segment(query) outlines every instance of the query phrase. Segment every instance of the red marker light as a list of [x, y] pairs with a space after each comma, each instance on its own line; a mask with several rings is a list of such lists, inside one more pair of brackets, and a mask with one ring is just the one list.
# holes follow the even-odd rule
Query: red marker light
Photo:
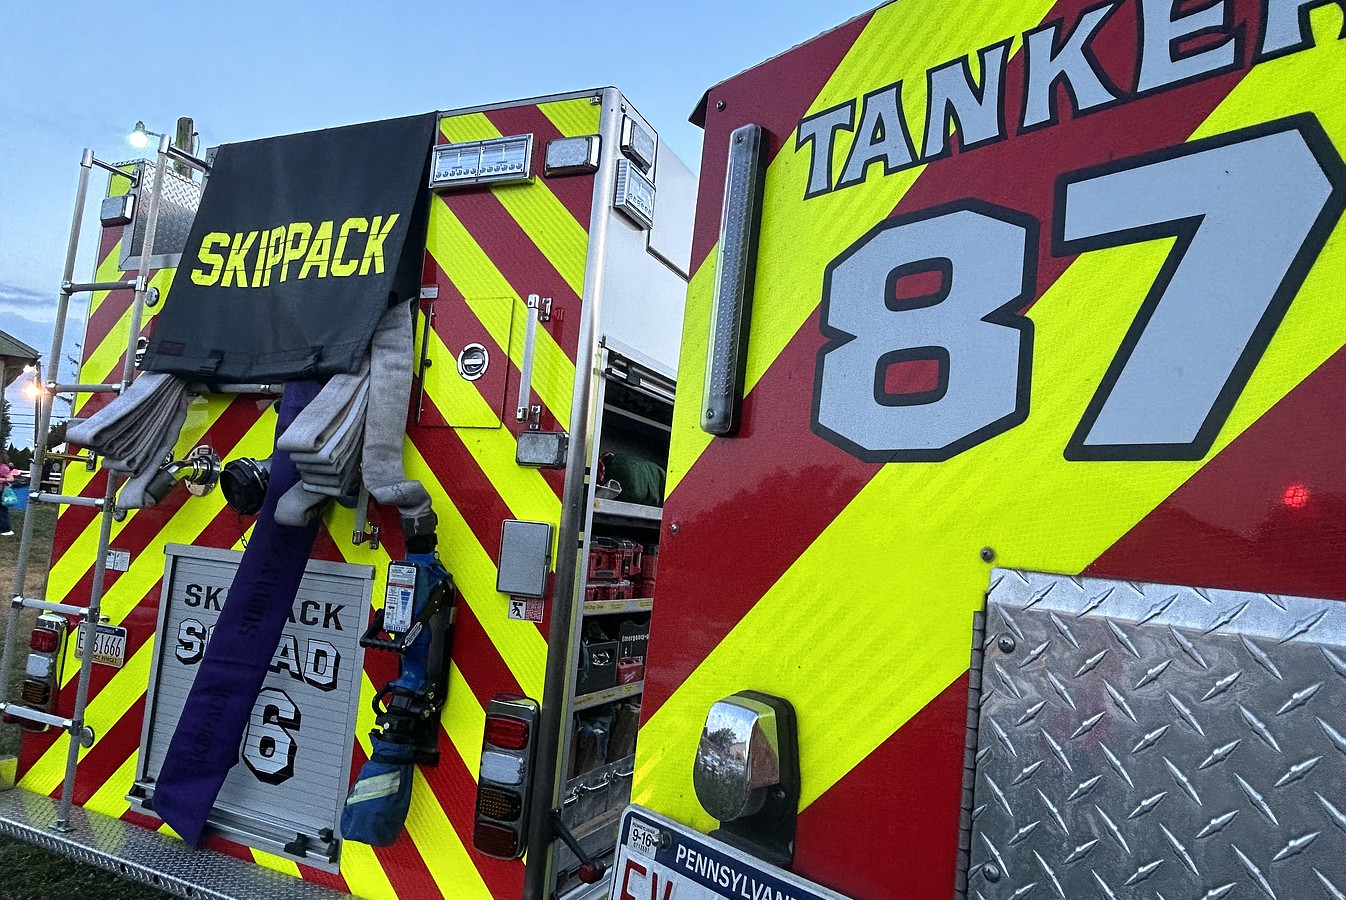
[[57, 632], [44, 628], [35, 628], [30, 637], [30, 648], [35, 651], [45, 653], [52, 653], [57, 650], [59, 643], [59, 636]]
[[501, 859], [512, 859], [516, 857], [519, 846], [519, 837], [513, 829], [477, 820], [474, 825], [473, 845], [481, 853]]
[[1294, 509], [1302, 509], [1307, 505], [1310, 498], [1310, 491], [1304, 484], [1296, 483], [1287, 487], [1284, 492], [1282, 497], [1282, 501], [1285, 506]]
[[526, 721], [509, 716], [493, 715], [487, 717], [485, 723], [485, 740], [490, 744], [503, 749], [514, 750], [523, 750], [528, 744], [530, 727]]

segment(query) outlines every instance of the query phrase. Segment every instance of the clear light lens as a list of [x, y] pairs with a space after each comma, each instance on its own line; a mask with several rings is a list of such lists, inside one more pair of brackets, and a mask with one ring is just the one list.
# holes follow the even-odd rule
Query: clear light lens
[[524, 760], [520, 757], [512, 754], [490, 751], [482, 753], [480, 772], [480, 778], [508, 785], [517, 785], [522, 783], [524, 774]]

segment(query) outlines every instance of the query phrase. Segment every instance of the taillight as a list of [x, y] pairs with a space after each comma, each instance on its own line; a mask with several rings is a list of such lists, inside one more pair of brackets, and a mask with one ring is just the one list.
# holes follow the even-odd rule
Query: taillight
[[538, 714], [538, 704], [531, 699], [507, 695], [497, 695], [487, 706], [479, 773], [473, 840], [474, 848], [485, 855], [503, 859], [519, 859], [526, 848], [527, 809], [533, 765], [533, 734]]
[[47, 628], [34, 628], [30, 638], [30, 648], [35, 651], [48, 654], [54, 654], [59, 645], [60, 636], [58, 632]]
[[487, 743], [499, 748], [510, 750], [522, 750], [527, 747], [531, 730], [527, 721], [510, 716], [496, 715], [486, 717], [484, 738]]
[[479, 817], [474, 826], [473, 837], [473, 844], [476, 849], [486, 855], [503, 859], [517, 859], [522, 855], [520, 830], [483, 821]]
[[[67, 629], [67, 623], [63, 617], [50, 613], [44, 613], [38, 617], [30, 637], [30, 649], [25, 668], [25, 678], [20, 693], [21, 703], [40, 712], [53, 713], [59, 685], [61, 662], [61, 643]], [[50, 726], [20, 719], [19, 724], [28, 731], [46, 731]], [[7, 715], [6, 721], [13, 721]]]

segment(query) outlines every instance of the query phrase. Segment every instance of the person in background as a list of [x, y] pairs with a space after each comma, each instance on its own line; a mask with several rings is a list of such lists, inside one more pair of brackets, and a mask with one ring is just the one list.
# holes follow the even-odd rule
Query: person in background
[[[0, 491], [11, 485], [14, 480], [14, 475], [17, 470], [12, 467], [9, 457], [5, 453], [0, 453]], [[11, 525], [9, 509], [0, 504], [0, 536], [14, 536]]]

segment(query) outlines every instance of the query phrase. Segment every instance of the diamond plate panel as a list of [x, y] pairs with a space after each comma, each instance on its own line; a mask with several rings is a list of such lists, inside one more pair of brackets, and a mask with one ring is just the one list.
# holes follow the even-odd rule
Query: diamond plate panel
[[1346, 602], [996, 570], [989, 595], [983, 641], [967, 895], [975, 899], [1076, 898], [1346, 900]]
[[[19, 839], [90, 865], [101, 867], [123, 878], [150, 885], [173, 896], [198, 900], [336, 900], [350, 896], [249, 862], [209, 850], [195, 850], [176, 839], [117, 819], [75, 807], [71, 809], [70, 832], [56, 832], [57, 800], [19, 788], [0, 791], [0, 836]], [[1, 888], [0, 895], [15, 896]]]
[[[203, 189], [202, 185], [169, 169], [165, 174], [151, 262], [151, 267], [176, 267], [185, 248]], [[148, 161], [135, 163], [140, 185], [131, 223], [127, 226], [122, 245], [120, 265], [123, 270], [138, 267], [142, 253], [148, 218], [149, 198], [153, 185], [156, 165]]]

